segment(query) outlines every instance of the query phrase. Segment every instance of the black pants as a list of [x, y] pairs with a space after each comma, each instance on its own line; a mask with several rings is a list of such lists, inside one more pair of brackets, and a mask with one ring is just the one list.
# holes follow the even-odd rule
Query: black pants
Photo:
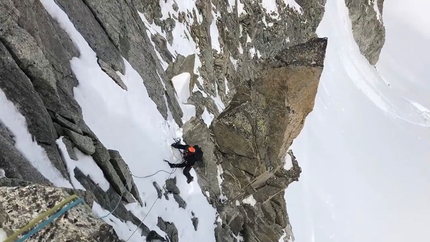
[[178, 164], [170, 164], [170, 167], [174, 167], [179, 168], [186, 167], [183, 169], [183, 173], [186, 177], [188, 181], [189, 180], [193, 178], [190, 174], [190, 169], [191, 171], [192, 166], [187, 166], [185, 162]]

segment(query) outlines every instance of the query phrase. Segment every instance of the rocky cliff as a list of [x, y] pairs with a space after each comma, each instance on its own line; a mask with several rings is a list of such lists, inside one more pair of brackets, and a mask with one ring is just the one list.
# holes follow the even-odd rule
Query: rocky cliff
[[[306, 117], [312, 109], [323, 65], [327, 39], [313, 39], [305, 43], [291, 47], [279, 52], [274, 58], [254, 63], [255, 72], [252, 78], [238, 88], [230, 103], [222, 113], [216, 117], [209, 128], [202, 122], [194, 120], [184, 126], [186, 142], [204, 144], [205, 152], [205, 165], [197, 168], [198, 173], [205, 179], [199, 181], [200, 185], [211, 195], [211, 202], [217, 206], [220, 218], [216, 233], [218, 241], [234, 241], [232, 235], [242, 235], [246, 241], [277, 241], [286, 232], [285, 240], [293, 238], [285, 206], [284, 193], [286, 187], [292, 182], [298, 180], [301, 170], [291, 151], [289, 155], [293, 165], [284, 169], [288, 148], [303, 126]], [[222, 176], [222, 182], [218, 185], [218, 178]], [[250, 206], [249, 201], [254, 201]]]
[[[56, 0], [5, 0], [0, 2], [0, 94], [10, 101], [23, 118], [18, 122], [28, 127], [29, 139], [41, 147], [57, 176], [63, 178], [62, 189], [52, 188], [57, 185], [43, 173], [34, 158], [29, 156], [17, 142], [16, 133], [0, 118], [0, 225], [8, 235], [69, 194], [78, 194], [90, 206], [97, 204], [123, 222], [134, 224], [147, 241], [178, 241], [178, 231], [174, 224], [158, 216], [158, 233], [148, 228], [144, 219], [133, 214], [126, 205], [147, 206], [147, 191], [142, 191], [136, 184], [127, 163], [119, 151], [108, 149], [84, 120], [81, 107], [75, 99], [74, 90], [80, 83], [69, 60], [82, 56], [66, 27], [60, 24], [57, 13], [62, 10], [94, 52], [98, 66], [125, 93], [129, 88], [121, 78], [125, 73], [125, 59], [141, 77], [148, 94], [164, 119], [172, 118], [177, 126], [184, 128], [183, 139], [190, 144], [198, 144], [204, 149], [204, 162], [197, 165], [198, 182], [209, 203], [217, 209], [218, 217], [214, 233], [217, 241], [240, 241], [241, 236], [247, 241], [276, 241], [293, 239], [292, 227], [288, 219], [284, 191], [291, 182], [298, 180], [301, 170], [289, 147], [302, 128], [306, 117], [312, 109], [324, 61], [327, 39], [317, 38], [315, 31], [324, 13], [325, 0], [297, 1], [234, 0], [190, 1], [185, 5], [180, 1], [124, 0], [120, 1]], [[31, 240], [44, 241], [46, 235], [54, 241], [76, 240], [83, 241], [119, 241], [117, 233], [94, 214], [86, 206], [82, 205], [50, 225], [44, 232], [34, 235]], [[383, 41], [369, 41], [377, 38], [382, 24], [375, 23], [369, 32], [361, 33], [369, 27], [359, 16], [366, 16], [360, 5], [347, 1], [353, 23], [354, 35], [362, 51], [371, 63], [376, 62]], [[188, 121], [183, 118], [184, 114], [172, 81], [173, 77], [184, 72], [190, 73], [190, 98], [186, 101], [196, 107], [195, 117]], [[176, 185], [176, 179], [167, 179], [164, 186], [153, 183], [159, 199], [172, 197], [181, 209], [188, 207]], [[78, 161], [81, 154], [93, 161], [96, 168], [100, 169], [109, 186], [103, 189], [88, 172], [70, 165], [71, 160]], [[59, 238], [55, 231], [75, 231], [77, 226], [83, 230], [75, 236], [65, 233]], [[193, 229], [198, 230], [198, 218], [192, 215]], [[209, 114], [213, 119], [210, 125], [202, 119]], [[61, 10], [52, 10], [51, 3], [59, 6]], [[377, 5], [382, 14], [382, 0]], [[371, 12], [369, 1], [365, 13]], [[372, 21], [379, 15], [371, 13]], [[31, 199], [20, 201], [23, 196]]]
[[[104, 191], [76, 167], [74, 173], [76, 179], [90, 192], [93, 199], [89, 200], [87, 204], [92, 205], [94, 201], [98, 203], [105, 209], [111, 211], [121, 199], [126, 203], [138, 202], [142, 203], [138, 189], [135, 185], [125, 162], [118, 152], [106, 148], [83, 120], [81, 108], [74, 98], [72, 89], [79, 84], [70, 66], [70, 59], [80, 54], [68, 35], [48, 13], [40, 1], [13, 1], [9, 0], [0, 2], [0, 88], [8, 100], [12, 102], [25, 119], [30, 134], [34, 141], [43, 148], [52, 164], [64, 178], [70, 180], [67, 164], [65, 156], [76, 160], [75, 150], [91, 156], [103, 172], [110, 185], [109, 190]], [[36, 169], [31, 161], [33, 157], [25, 157], [15, 144], [15, 138], [11, 131], [0, 121], [0, 166], [5, 172], [5, 177], [38, 184], [49, 185], [54, 185]], [[95, 19], [94, 15], [84, 14], [80, 17], [93, 17], [93, 26], [90, 21], [86, 22], [86, 28], [93, 32], [100, 31], [104, 34], [97, 35], [97, 46], [93, 49], [100, 50], [99, 57], [100, 66], [116, 81], [115, 70], [124, 72], [124, 65], [117, 47], [112, 43], [107, 34]], [[130, 221], [141, 228], [145, 236], [151, 231], [121, 203], [114, 214], [125, 221]], [[56, 141], [62, 141], [67, 148], [68, 154], [61, 153]], [[84, 11], [90, 11], [85, 4], [80, 5], [77, 1], [74, 10], [83, 5]], [[167, 112], [165, 106], [159, 106], [160, 113]], [[10, 186], [10, 183], [2, 181], [3, 186]], [[172, 98], [172, 106], [177, 101]], [[159, 88], [164, 90], [160, 82]]]
[[383, 10], [383, 4], [384, 0], [345, 0], [346, 4], [349, 10], [349, 14], [352, 24], [352, 29], [354, 38], [358, 45], [361, 53], [366, 57], [371, 65], [375, 65], [379, 58], [380, 53], [385, 42], [385, 29], [382, 16]]

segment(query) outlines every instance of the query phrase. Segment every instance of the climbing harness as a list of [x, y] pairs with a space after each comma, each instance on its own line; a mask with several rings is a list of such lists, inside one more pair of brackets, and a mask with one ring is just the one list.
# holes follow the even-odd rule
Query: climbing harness
[[[41, 214], [31, 221], [26, 225], [20, 229], [15, 232], [3, 242], [13, 242], [20, 235], [34, 226], [38, 223], [45, 218], [49, 216], [59, 209], [63, 207], [60, 211], [41, 223], [29, 232], [21, 237], [17, 242], [22, 242], [24, 241], [40, 230], [45, 226], [66, 212], [75, 206], [84, 201], [76, 195], [72, 195], [50, 209]], [[70, 204], [68, 206], [64, 207], [66, 204]], [[76, 199], [76, 201], [72, 201]]]

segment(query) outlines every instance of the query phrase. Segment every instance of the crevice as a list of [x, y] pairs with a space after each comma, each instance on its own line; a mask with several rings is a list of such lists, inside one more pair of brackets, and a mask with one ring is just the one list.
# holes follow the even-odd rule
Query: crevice
[[41, 144], [42, 145], [51, 146], [52, 147], [53, 146], [52, 143], [44, 141], [40, 141], [36, 139], [37, 143], [40, 145]]
[[[99, 18], [95, 10], [88, 4], [88, 0], [81, 0], [87, 7], [90, 11], [93, 14], [94, 18], [105, 33], [108, 38], [113, 45], [114, 45], [118, 52], [122, 54], [120, 48], [119, 43], [115, 43], [115, 42], [109, 34], [104, 25], [103, 26], [103, 21], [100, 19]], [[120, 71], [119, 70], [115, 70], [117, 68], [113, 68], [112, 66], [112, 68], [116, 71]], [[125, 72], [125, 67], [124, 69], [124, 73], [122, 73], [124, 76]]]
[[235, 168], [246, 173], [246, 174], [252, 178], [251, 180], [255, 179], [255, 174], [253, 174], [250, 172], [236, 166], [232, 163], [229, 164], [231, 165]]
[[[28, 72], [25, 67], [22, 67], [23, 65], [22, 61], [20, 60], [8, 45], [4, 39], [5, 38], [0, 38], [0, 41], [6, 49], [11, 56], [15, 63], [18, 67], [23, 73], [30, 81], [31, 82], [33, 87], [34, 87], [34, 83], [32, 79], [30, 74]], [[35, 89], [38, 94], [40, 93]]]

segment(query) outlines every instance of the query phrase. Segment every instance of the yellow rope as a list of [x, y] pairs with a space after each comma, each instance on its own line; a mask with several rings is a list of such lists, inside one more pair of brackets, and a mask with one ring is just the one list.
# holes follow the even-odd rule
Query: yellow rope
[[4, 241], [5, 242], [12, 242], [20, 235], [34, 226], [43, 219], [51, 215], [60, 208], [67, 204], [78, 197], [77, 195], [72, 195], [50, 209], [41, 214], [34, 219], [32, 220], [25, 226], [15, 232]]

